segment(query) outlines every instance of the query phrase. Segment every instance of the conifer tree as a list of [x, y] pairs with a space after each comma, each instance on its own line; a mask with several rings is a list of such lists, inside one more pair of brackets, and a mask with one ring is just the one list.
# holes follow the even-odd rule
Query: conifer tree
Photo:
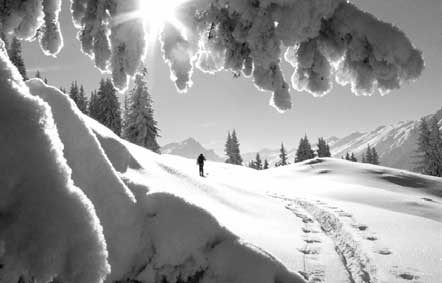
[[347, 152], [345, 156], [345, 160], [350, 161], [351, 159], [350, 154]]
[[22, 48], [20, 40], [15, 37], [14, 37], [10, 45], [8, 52], [9, 57], [12, 63], [15, 65], [19, 72], [22, 76], [24, 80], [28, 79], [24, 62], [22, 55]]
[[264, 160], [263, 170], [269, 169], [269, 164], [267, 159]]
[[35, 74], [35, 78], [37, 78], [41, 79], [42, 78], [41, 75], [40, 71], [38, 69]]
[[147, 72], [143, 72], [136, 75], [134, 88], [131, 91], [129, 95], [129, 105], [126, 105], [127, 109], [127, 113], [124, 114], [126, 120], [124, 122], [123, 137], [131, 142], [159, 153], [160, 147], [157, 142], [157, 138], [160, 137], [157, 122], [154, 118], [154, 111], [152, 107], [152, 101], [151, 96], [148, 90], [146, 79]]
[[380, 164], [379, 159], [379, 157], [375, 148], [374, 146], [371, 151], [371, 164], [378, 165]]
[[330, 149], [328, 144], [326, 143], [325, 139], [321, 137], [321, 138], [318, 139], [317, 148], [318, 146], [317, 152], [317, 156], [320, 157], [331, 157]]
[[260, 170], [264, 169], [263, 168], [262, 160], [261, 159], [259, 153], [256, 154], [255, 163], [255, 169]]
[[371, 145], [367, 145], [367, 148], [365, 154], [365, 162], [371, 164], [372, 164], [373, 160], [372, 155], [372, 150], [370, 146]]
[[352, 162], [357, 162], [358, 161], [355, 155], [353, 154], [355, 153], [352, 153], [350, 159]]
[[103, 78], [100, 82], [100, 86], [95, 99], [93, 107], [93, 114], [91, 111], [91, 117], [92, 117], [113, 131], [118, 135], [122, 134], [121, 133], [121, 114], [120, 105], [118, 99], [116, 95], [116, 90], [113, 85], [110, 79], [105, 80]]
[[363, 153], [361, 158], [361, 162], [363, 163], [367, 163], [365, 155], [365, 153]]
[[433, 176], [437, 176], [442, 177], [442, 138], [437, 119], [434, 116], [430, 121], [430, 137], [429, 142], [430, 150], [429, 148], [430, 154], [430, 161], [428, 173]]
[[85, 93], [84, 88], [81, 84], [80, 89], [78, 86], [77, 81], [73, 81], [75, 82], [72, 82], [69, 94], [71, 98], [76, 104], [80, 111], [81, 111], [86, 114], [88, 113], [88, 102]]
[[227, 159], [225, 161], [226, 163], [233, 164], [233, 160], [232, 156], [233, 156], [232, 144], [232, 140], [231, 135], [229, 130], [225, 145], [225, 153], [227, 157]]
[[90, 97], [88, 108], [88, 113], [90, 117], [96, 119], [97, 121], [97, 117], [99, 112], [98, 108], [99, 108], [98, 104], [98, 100], [97, 91], [95, 90], [96, 91], [92, 91]]
[[232, 164], [241, 165], [243, 161], [240, 152], [240, 144], [238, 140], [237, 135], [235, 130], [232, 131], [231, 140], [232, 159]]
[[279, 158], [280, 156], [280, 159], [278, 163], [278, 166], [283, 166], [288, 165], [288, 162], [287, 153], [284, 147], [283, 143], [281, 143], [280, 153]]
[[311, 159], [315, 157], [314, 151], [312, 149], [307, 137], [307, 135], [305, 135], [305, 137], [300, 140], [298, 148], [296, 153], [295, 162], [300, 162], [306, 160]]

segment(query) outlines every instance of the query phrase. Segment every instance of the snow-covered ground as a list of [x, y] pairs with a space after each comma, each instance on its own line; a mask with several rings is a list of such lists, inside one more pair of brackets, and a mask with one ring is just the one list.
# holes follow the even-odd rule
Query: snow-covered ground
[[[195, 160], [171, 155], [159, 155], [120, 139], [104, 126], [80, 113], [67, 96], [37, 80], [31, 80], [27, 84], [32, 94], [41, 98], [50, 105], [57, 129], [51, 128], [52, 134], [59, 134], [63, 156], [57, 162], [71, 169], [65, 176], [83, 198], [87, 198], [88, 214], [96, 227], [91, 230], [88, 223], [77, 224], [98, 234], [83, 248], [93, 247], [101, 257], [97, 257], [92, 249], [88, 254], [82, 254], [80, 236], [72, 240], [71, 249], [60, 251], [59, 256], [66, 259], [54, 265], [50, 258], [21, 264], [22, 258], [7, 250], [13, 241], [4, 241], [4, 235], [12, 235], [28, 224], [14, 223], [18, 228], [11, 232], [8, 225], [0, 237], [0, 278], [4, 270], [14, 275], [37, 268], [46, 270], [45, 277], [57, 276], [67, 282], [82, 282], [86, 279], [106, 276], [107, 282], [129, 279], [144, 282], [279, 282], [337, 282], [442, 282], [442, 179], [425, 176], [388, 168], [333, 159], [317, 159], [264, 171], [257, 171], [244, 167], [212, 162], [206, 164], [207, 178], [199, 177]], [[67, 234], [46, 234], [35, 228], [32, 236], [50, 235], [56, 243], [62, 243]], [[32, 254], [35, 248], [23, 235], [21, 255]], [[59, 214], [54, 219], [72, 217], [65, 204], [55, 208]], [[38, 250], [51, 250], [51, 241], [43, 241]], [[22, 188], [22, 184], [11, 179], [4, 182], [14, 188]], [[5, 143], [18, 152], [24, 144]], [[38, 152], [40, 143], [30, 139], [35, 145], [29, 151]], [[97, 246], [93, 240], [102, 237], [106, 241]], [[11, 207], [7, 200], [0, 203], [7, 209]], [[32, 168], [35, 164], [22, 164], [26, 168]], [[41, 197], [34, 202], [47, 203]], [[103, 262], [104, 247], [107, 262]], [[78, 197], [71, 202], [80, 203]], [[38, 182], [38, 174], [32, 182]], [[101, 268], [94, 274], [93, 268]], [[24, 211], [31, 210], [23, 206]]]

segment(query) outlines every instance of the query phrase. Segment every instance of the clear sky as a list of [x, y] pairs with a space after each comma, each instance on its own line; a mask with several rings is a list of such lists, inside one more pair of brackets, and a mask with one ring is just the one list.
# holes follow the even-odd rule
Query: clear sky
[[[196, 71], [193, 77], [194, 85], [187, 94], [178, 94], [169, 76], [169, 70], [163, 61], [158, 48], [153, 49], [152, 54], [146, 62], [150, 74], [149, 83], [154, 102], [155, 115], [161, 130], [160, 144], [179, 141], [189, 137], [194, 137], [204, 145], [221, 153], [228, 129], [236, 128], [241, 144], [241, 152], [247, 152], [267, 148], [278, 148], [282, 140], [288, 149], [295, 147], [300, 137], [307, 133], [312, 140], [320, 136], [343, 136], [355, 131], [363, 131], [370, 130], [378, 126], [404, 120], [416, 119], [434, 112], [442, 106], [442, 9], [440, 0], [358, 0], [353, 2], [360, 8], [373, 14], [382, 20], [393, 23], [403, 30], [411, 40], [424, 54], [426, 67], [422, 75], [417, 81], [405, 85], [399, 90], [394, 91], [386, 96], [357, 97], [350, 92], [349, 88], [336, 85], [330, 94], [321, 98], [316, 98], [306, 93], [292, 91], [294, 106], [291, 111], [281, 114], [268, 105], [270, 94], [258, 91], [250, 80], [242, 78], [234, 78], [231, 73], [225, 72], [212, 76]], [[61, 23], [65, 46], [57, 58], [45, 57], [35, 42], [24, 44], [24, 56], [30, 78], [38, 69], [53, 85], [68, 88], [72, 80], [77, 80], [89, 92], [96, 89], [102, 74], [93, 67], [93, 62], [80, 52], [80, 48], [68, 9], [69, 1], [64, 0]], [[284, 67], [288, 81], [293, 70]]]

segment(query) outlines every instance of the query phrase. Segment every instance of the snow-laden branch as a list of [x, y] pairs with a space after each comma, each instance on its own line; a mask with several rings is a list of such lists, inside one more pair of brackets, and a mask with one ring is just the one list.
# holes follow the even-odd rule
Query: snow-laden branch
[[[341, 84], [350, 84], [354, 93], [368, 95], [378, 90], [383, 94], [400, 87], [403, 82], [416, 79], [422, 71], [424, 64], [421, 52], [414, 47], [404, 33], [394, 26], [383, 22], [343, 0], [189, 0], [178, 6], [177, 17], [181, 27], [166, 23], [160, 36], [164, 59], [170, 65], [172, 79], [179, 91], [186, 91], [192, 84], [192, 72], [195, 67], [205, 72], [213, 73], [227, 69], [239, 75], [251, 76], [257, 88], [274, 93], [271, 103], [281, 110], [289, 109], [292, 105], [288, 84], [280, 67], [282, 54], [295, 69], [290, 84], [298, 91], [306, 90], [314, 95], [324, 95], [330, 91], [335, 80]], [[79, 38], [84, 52], [94, 59], [98, 68], [112, 73], [115, 85], [121, 89], [127, 87], [129, 77], [133, 76], [143, 60], [147, 49], [145, 23], [138, 12], [140, 0], [72, 0], [71, 10], [74, 22], [79, 30]], [[6, 1], [0, 11], [3, 31], [12, 32], [23, 38], [32, 38], [39, 28], [41, 46], [47, 53], [56, 54], [62, 43], [57, 22], [60, 0], [25, 0], [21, 1]]]

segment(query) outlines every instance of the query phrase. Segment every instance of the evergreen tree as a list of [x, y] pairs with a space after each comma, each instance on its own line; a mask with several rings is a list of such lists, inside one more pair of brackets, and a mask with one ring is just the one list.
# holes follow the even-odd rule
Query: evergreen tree
[[314, 151], [312, 149], [307, 137], [307, 135], [305, 135], [305, 137], [300, 140], [298, 148], [296, 153], [295, 162], [300, 162], [306, 160], [311, 159], [315, 157]]
[[372, 150], [370, 146], [371, 145], [367, 145], [367, 147], [365, 155], [365, 162], [371, 164], [372, 164], [373, 160], [372, 155]]
[[8, 52], [9, 57], [12, 63], [15, 65], [19, 72], [22, 76], [24, 80], [28, 79], [25, 66], [24, 61], [22, 57], [22, 48], [20, 40], [15, 37], [14, 37], [10, 45]]
[[280, 153], [279, 158], [280, 156], [280, 159], [278, 163], [278, 166], [283, 166], [288, 165], [288, 162], [287, 153], [284, 147], [283, 143], [281, 143]]
[[269, 164], [266, 158], [264, 161], [263, 170], [269, 169]]
[[45, 84], [48, 84], [48, 79], [45, 77], [43, 80]]
[[103, 78], [100, 82], [100, 86], [95, 99], [93, 107], [93, 114], [91, 111], [91, 116], [99, 122], [106, 126], [116, 133], [117, 135], [121, 135], [121, 114], [120, 105], [118, 99], [116, 95], [116, 90], [113, 85], [111, 79], [104, 80]]
[[355, 155], [353, 154], [355, 153], [352, 153], [350, 159], [352, 162], [357, 162], [358, 161]]
[[237, 135], [235, 130], [234, 129], [231, 136], [231, 140], [232, 158], [232, 164], [241, 165], [243, 161], [240, 152], [240, 144], [238, 140]]
[[350, 154], [347, 152], [345, 156], [345, 160], [350, 161], [351, 159]]
[[363, 153], [361, 158], [361, 162], [363, 163], [367, 163], [365, 156], [365, 154]]
[[371, 151], [371, 155], [372, 161], [371, 159], [371, 164], [378, 165], [380, 164], [379, 159], [379, 157], [375, 148], [374, 146]]
[[325, 139], [321, 137], [321, 138], [318, 139], [317, 148], [318, 146], [317, 152], [317, 156], [320, 157], [331, 157], [330, 149], [328, 144], [326, 143]]
[[232, 140], [231, 135], [229, 130], [225, 145], [225, 153], [227, 157], [226, 161], [224, 162], [231, 164], [233, 164], [233, 160], [232, 156], [233, 156], [232, 144]]
[[124, 123], [123, 137], [131, 142], [147, 148], [155, 152], [159, 153], [160, 147], [157, 142], [157, 138], [159, 137], [157, 122], [153, 117], [154, 113], [152, 106], [152, 100], [148, 88], [146, 80], [146, 71], [141, 74], [137, 74], [135, 80], [135, 86], [131, 91], [129, 97], [129, 105], [126, 105], [128, 111], [124, 115], [126, 119]]
[[98, 115], [99, 111], [98, 98], [97, 91], [92, 91], [91, 94], [89, 102], [88, 110], [89, 116], [97, 120]]
[[259, 153], [256, 154], [255, 163], [255, 169], [260, 170], [264, 169], [263, 168], [262, 160], [261, 159]]
[[75, 82], [72, 82], [69, 94], [72, 100], [75, 102], [77, 106], [83, 113], [88, 114], [88, 102], [85, 93], [84, 88], [81, 84], [80, 89], [78, 86], [77, 81], [73, 81]]
[[437, 120], [434, 116], [430, 121], [430, 126], [423, 118], [419, 127], [418, 146], [419, 159], [418, 168], [421, 173], [434, 176], [442, 176], [442, 140], [440, 130]]
[[41, 79], [42, 78], [41, 75], [40, 71], [38, 69], [35, 74], [35, 78], [37, 78]]

